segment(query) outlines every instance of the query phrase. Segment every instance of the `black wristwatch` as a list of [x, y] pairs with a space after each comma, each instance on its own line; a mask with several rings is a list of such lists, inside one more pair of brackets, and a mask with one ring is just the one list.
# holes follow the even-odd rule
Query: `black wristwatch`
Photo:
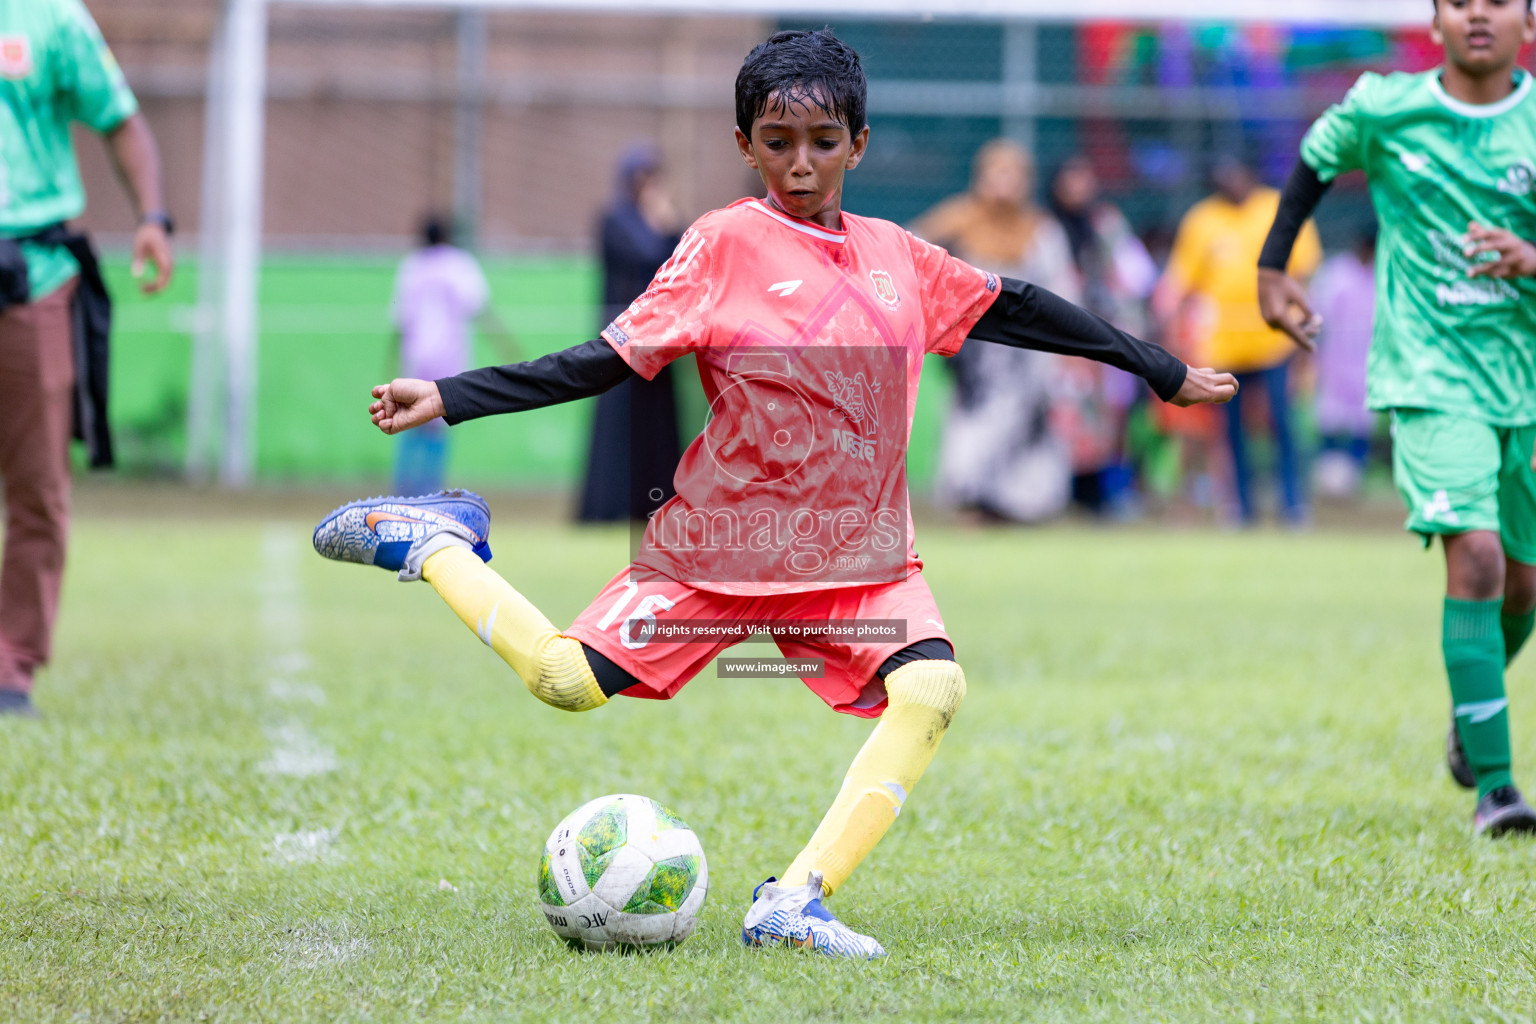
[[145, 213], [140, 220], [140, 224], [157, 224], [162, 227], [167, 236], [173, 236], [175, 232], [175, 223], [173, 217], [165, 210], [156, 210]]

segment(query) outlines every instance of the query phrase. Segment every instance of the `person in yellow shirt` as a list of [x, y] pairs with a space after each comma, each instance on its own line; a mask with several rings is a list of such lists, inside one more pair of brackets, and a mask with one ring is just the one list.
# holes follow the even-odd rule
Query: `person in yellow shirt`
[[[1258, 390], [1264, 394], [1276, 451], [1283, 518], [1293, 526], [1307, 522], [1308, 509], [1292, 422], [1289, 395], [1289, 364], [1296, 347], [1285, 334], [1268, 326], [1258, 311], [1256, 279], [1250, 268], [1257, 259], [1278, 208], [1280, 192], [1262, 185], [1252, 167], [1233, 157], [1223, 157], [1212, 170], [1215, 193], [1192, 207], [1181, 221], [1160, 290], [1159, 306], [1166, 311], [1186, 307], [1186, 321], [1199, 324], [1187, 341], [1194, 351], [1182, 354], [1197, 363], [1236, 374], [1240, 386], [1237, 397], [1226, 407], [1226, 422], [1238, 516], [1244, 525], [1254, 523], [1256, 514], [1247, 448], [1247, 420], [1251, 413], [1243, 396]], [[1308, 277], [1321, 260], [1321, 247], [1314, 227], [1309, 221], [1295, 247], [1289, 268], [1294, 276]]]

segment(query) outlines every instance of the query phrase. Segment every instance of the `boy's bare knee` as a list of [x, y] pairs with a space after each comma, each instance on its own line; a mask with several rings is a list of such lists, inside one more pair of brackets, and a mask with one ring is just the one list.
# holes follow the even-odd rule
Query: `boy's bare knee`
[[1466, 533], [1445, 536], [1444, 541], [1447, 563], [1447, 593], [1450, 597], [1465, 600], [1494, 600], [1505, 596], [1505, 559], [1499, 535], [1491, 531], [1474, 531]]

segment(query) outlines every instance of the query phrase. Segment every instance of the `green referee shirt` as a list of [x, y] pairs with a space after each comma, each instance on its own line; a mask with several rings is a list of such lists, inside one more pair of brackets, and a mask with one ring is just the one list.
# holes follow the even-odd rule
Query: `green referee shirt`
[[1369, 359], [1368, 404], [1375, 409], [1406, 407], [1439, 410], [1498, 426], [1536, 424], [1536, 279], [1500, 280], [1467, 277], [1474, 262], [1462, 253], [1469, 222], [1507, 229], [1524, 238], [1536, 240], [1536, 102], [1531, 75], [1521, 71], [1515, 91], [1502, 102], [1480, 106], [1461, 103], [1445, 93], [1436, 70], [1420, 74], [1363, 75], [1343, 101], [1329, 110], [1313, 125], [1302, 144], [1301, 157], [1325, 182], [1349, 170], [1364, 169], [1381, 225], [1378, 247], [1376, 325]]
[[[108, 132], [137, 111], [137, 102], [82, 0], [0, 0], [0, 235], [14, 238], [83, 213], [86, 202], [70, 131], [71, 121], [79, 121], [98, 132]], [[63, 247], [24, 244], [34, 300], [59, 288], [78, 272], [78, 266]]]

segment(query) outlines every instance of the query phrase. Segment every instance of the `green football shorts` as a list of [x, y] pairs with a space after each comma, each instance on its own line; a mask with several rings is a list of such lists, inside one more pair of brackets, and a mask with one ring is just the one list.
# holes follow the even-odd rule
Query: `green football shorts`
[[1498, 427], [1455, 414], [1423, 409], [1394, 409], [1392, 415], [1395, 484], [1409, 511], [1405, 527], [1423, 536], [1427, 546], [1432, 536], [1482, 530], [1499, 531], [1506, 556], [1528, 564], [1536, 564], [1536, 474], [1531, 467], [1536, 426]]

